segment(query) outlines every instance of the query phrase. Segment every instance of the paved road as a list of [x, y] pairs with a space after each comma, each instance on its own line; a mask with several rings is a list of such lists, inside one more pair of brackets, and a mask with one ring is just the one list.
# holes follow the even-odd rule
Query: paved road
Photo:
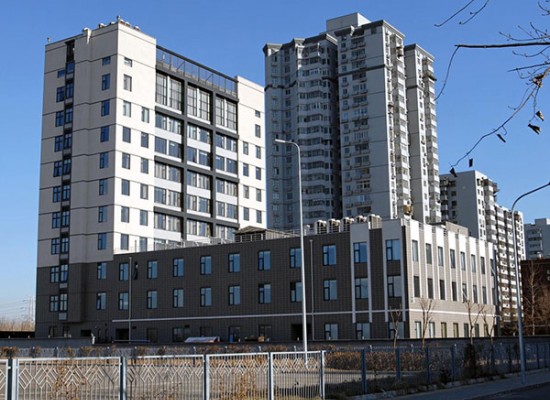
[[545, 400], [550, 398], [550, 384], [547, 384], [536, 387], [523, 390], [515, 391], [511, 393], [506, 393], [494, 395], [486, 398], [488, 399], [494, 400]]

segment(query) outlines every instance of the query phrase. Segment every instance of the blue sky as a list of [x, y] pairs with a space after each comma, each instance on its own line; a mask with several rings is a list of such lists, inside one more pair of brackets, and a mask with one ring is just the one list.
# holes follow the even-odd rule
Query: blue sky
[[[17, 315], [35, 290], [35, 277], [44, 49], [48, 37], [55, 41], [80, 33], [82, 29], [115, 20], [118, 15], [157, 39], [158, 44], [232, 76], [241, 75], [260, 84], [264, 83], [263, 47], [267, 42], [282, 43], [297, 37], [312, 36], [324, 30], [327, 19], [358, 11], [372, 21], [384, 19], [406, 35], [406, 44], [417, 43], [436, 57], [437, 92], [441, 88], [455, 43], [499, 43], [505, 41], [500, 32], [521, 36], [520, 26], [528, 29], [530, 21], [545, 29], [550, 17], [543, 18], [535, 0], [492, 0], [480, 15], [465, 25], [458, 24], [467, 14], [439, 28], [433, 26], [451, 15], [468, 1], [414, 0], [280, 0], [276, 1], [238, 0], [189, 1], [185, 0], [124, 0], [66, 1], [21, 0], [3, 4], [0, 22], [3, 55], [0, 64], [0, 131], [4, 139], [0, 151], [0, 252], [3, 261], [0, 284], [0, 317]], [[482, 136], [501, 124], [513, 111], [528, 86], [511, 69], [527, 65], [534, 60], [514, 55], [510, 49], [498, 50], [463, 50], [456, 56], [446, 88], [437, 105], [440, 167], [443, 174]], [[534, 122], [543, 128], [538, 136], [526, 126], [534, 110], [530, 107], [525, 109], [508, 125], [507, 144], [492, 136], [482, 142], [472, 154], [474, 167], [499, 184], [498, 202], [508, 208], [520, 194], [550, 181], [549, 155], [550, 145], [550, 127], [539, 121]], [[550, 187], [522, 200], [517, 208], [523, 211], [526, 223], [550, 216]], [[537, 107], [550, 116], [549, 81], [540, 91]], [[457, 171], [468, 169], [467, 160], [456, 167]], [[486, 0], [478, 0], [473, 5], [479, 8]]]

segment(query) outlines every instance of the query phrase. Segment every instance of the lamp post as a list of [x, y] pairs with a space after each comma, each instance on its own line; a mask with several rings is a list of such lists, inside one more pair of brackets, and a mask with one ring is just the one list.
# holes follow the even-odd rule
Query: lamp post
[[304, 353], [307, 354], [307, 328], [306, 305], [306, 298], [305, 293], [306, 289], [305, 280], [304, 246], [303, 217], [302, 194], [301, 169], [301, 160], [300, 147], [296, 142], [279, 139], [274, 139], [275, 143], [282, 144], [290, 144], [296, 147], [297, 152], [298, 172], [298, 184], [299, 192], [298, 190], [299, 202], [300, 242], [301, 264], [302, 299], [302, 329]]
[[523, 328], [521, 299], [519, 275], [519, 263], [517, 250], [516, 227], [516, 223], [514, 215], [514, 209], [519, 200], [548, 186], [550, 186], [550, 182], [545, 184], [521, 195], [515, 200], [512, 206], [511, 211], [513, 222], [513, 237], [514, 257], [516, 281], [516, 302], [517, 310], [518, 332], [520, 356], [521, 380], [522, 384], [525, 384], [525, 359], [523, 337]]

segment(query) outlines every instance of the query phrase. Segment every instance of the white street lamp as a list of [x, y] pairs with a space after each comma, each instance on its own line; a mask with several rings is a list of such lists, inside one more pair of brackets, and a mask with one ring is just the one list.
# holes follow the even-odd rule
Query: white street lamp
[[274, 139], [275, 143], [282, 144], [290, 144], [295, 146], [297, 151], [298, 173], [298, 186], [299, 190], [298, 192], [299, 200], [300, 241], [301, 267], [302, 299], [302, 329], [304, 353], [307, 354], [307, 327], [306, 304], [306, 299], [305, 292], [306, 294], [305, 275], [304, 250], [303, 214], [302, 199], [301, 163], [301, 158], [300, 147], [296, 142], [279, 139]]
[[520, 288], [519, 273], [519, 264], [516, 240], [516, 223], [514, 215], [514, 209], [519, 200], [548, 186], [550, 186], [550, 182], [549, 182], [541, 186], [525, 193], [519, 196], [514, 202], [512, 206], [511, 211], [513, 222], [513, 243], [516, 283], [516, 295], [518, 327], [519, 346], [520, 356], [521, 380], [522, 384], [525, 384], [525, 359], [523, 337], [523, 329], [522, 312]]

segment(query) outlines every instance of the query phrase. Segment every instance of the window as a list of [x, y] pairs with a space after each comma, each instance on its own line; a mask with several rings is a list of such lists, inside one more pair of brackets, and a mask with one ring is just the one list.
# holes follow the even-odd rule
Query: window
[[148, 108], [144, 107], [142, 107], [141, 118], [142, 122], [149, 123], [150, 121], [150, 111]]
[[50, 282], [53, 283], [58, 283], [59, 281], [59, 273], [60, 269], [59, 266], [52, 266], [54, 267], [50, 267]]
[[395, 276], [388, 276], [387, 279], [387, 283], [388, 297], [400, 297], [402, 296], [401, 283], [401, 276], [397, 275]]
[[441, 322], [441, 337], [443, 338], [447, 338], [447, 323], [445, 322]]
[[301, 266], [301, 249], [299, 248], [292, 248], [291, 247], [289, 257], [290, 255], [290, 268], [300, 268]]
[[182, 308], [184, 305], [184, 293], [183, 289], [179, 288], [175, 289], [173, 289], [173, 308]]
[[147, 291], [147, 309], [156, 309], [157, 307], [157, 291], [155, 290], [149, 290], [151, 291]]
[[109, 141], [109, 126], [105, 126], [100, 128], [100, 142], [105, 142]]
[[249, 208], [247, 207], [243, 207], [243, 218], [245, 221], [249, 221], [250, 218], [249, 213]]
[[121, 181], [121, 194], [124, 195], [129, 196], [130, 194], [130, 181], [123, 179]]
[[367, 243], [365, 242], [357, 242], [353, 244], [354, 252], [354, 263], [366, 263], [367, 261]]
[[128, 281], [129, 273], [129, 264], [127, 263], [120, 263], [119, 266], [119, 281]]
[[236, 104], [225, 99], [224, 98], [216, 97], [216, 124], [227, 128], [233, 130], [237, 130], [237, 106]]
[[336, 264], [336, 245], [323, 245], [322, 250], [323, 262], [323, 266], [335, 266]]
[[337, 281], [335, 280], [324, 280], [323, 283], [323, 297], [324, 301], [332, 301], [337, 300]]
[[256, 124], [255, 127], [255, 136], [259, 138], [261, 137], [261, 126]]
[[61, 196], [61, 200], [63, 201], [67, 201], [70, 200], [71, 191], [71, 187], [70, 184], [67, 184], [62, 186]]
[[456, 267], [456, 251], [454, 249], [450, 249], [450, 258], [451, 268], [455, 269]]
[[458, 338], [459, 336], [459, 324], [457, 323], [453, 323], [453, 337]]
[[123, 101], [123, 105], [122, 110], [123, 116], [131, 117], [131, 103], [127, 101]]
[[121, 222], [125, 222], [128, 223], [130, 219], [130, 211], [129, 207], [123, 206], [121, 206]]
[[435, 322], [431, 321], [430, 323], [429, 321], [428, 331], [429, 329], [429, 337], [431, 338], [435, 338]]
[[480, 259], [480, 264], [481, 274], [485, 275], [486, 273], [485, 257], [481, 256]]
[[108, 116], [110, 113], [110, 100], [105, 100], [101, 102], [101, 116]]
[[439, 268], [444, 266], [444, 256], [443, 247], [439, 246], [437, 248], [437, 260]]
[[262, 200], [262, 190], [260, 189], [256, 189], [256, 201], [261, 202]]
[[460, 252], [460, 262], [461, 270], [465, 271], [466, 269], [466, 259], [465, 254], [464, 252]]
[[105, 310], [106, 308], [106, 293], [104, 292], [98, 292], [96, 295], [96, 310]]
[[107, 263], [105, 262], [101, 262], [97, 264], [97, 279], [100, 280], [106, 280], [107, 274]]
[[74, 83], [72, 82], [67, 82], [65, 89], [65, 99], [69, 99], [73, 98], [74, 94]]
[[290, 302], [293, 303], [298, 302], [302, 302], [302, 283], [298, 281], [294, 282], [290, 282]]
[[368, 297], [368, 279], [366, 278], [355, 278], [355, 298], [358, 299], [367, 299]]
[[233, 273], [240, 272], [240, 254], [238, 253], [232, 253], [228, 255], [228, 269], [230, 273]]
[[148, 226], [148, 212], [145, 210], [140, 210], [140, 225], [144, 226]]
[[428, 278], [427, 281], [428, 297], [429, 299], [433, 299], [434, 297], [434, 293], [433, 280], [432, 278]]
[[55, 295], [51, 295], [53, 296], [50, 296], [49, 309], [50, 312], [58, 312], [59, 310], [59, 296]]
[[102, 91], [106, 90], [110, 88], [110, 74], [106, 74], [102, 75], [101, 85], [101, 89]]
[[106, 195], [108, 192], [108, 188], [107, 179], [100, 179], [98, 182], [98, 189], [99, 187], [98, 194], [101, 196]]
[[260, 167], [256, 167], [256, 172], [255, 176], [257, 180], [261, 180], [261, 169]]
[[357, 322], [356, 325], [356, 339], [359, 340], [369, 339], [370, 337], [370, 324], [366, 322]]
[[266, 250], [264, 251], [259, 251], [258, 254], [258, 270], [262, 271], [265, 270], [270, 270], [271, 268], [270, 255], [270, 251]]
[[142, 132], [141, 135], [141, 147], [146, 148], [150, 147], [149, 146], [149, 134]]
[[211, 306], [212, 304], [212, 292], [210, 287], [202, 287], [200, 290], [200, 306], [203, 307]]
[[56, 203], [61, 201], [61, 186], [57, 186], [52, 188], [52, 202]]
[[386, 260], [389, 261], [393, 261], [400, 260], [400, 240], [398, 239], [392, 239], [390, 240], [386, 240]]
[[245, 163], [243, 163], [243, 176], [249, 176], [249, 165]]
[[100, 250], [105, 250], [107, 246], [107, 234], [105, 233], [98, 233], [97, 240], [97, 249]]
[[183, 277], [184, 275], [184, 266], [185, 266], [183, 258], [174, 258], [173, 261], [173, 277]]
[[61, 240], [61, 245], [60, 250], [61, 254], [68, 254], [70, 245], [69, 237], [62, 237]]
[[172, 341], [175, 342], [183, 342], [185, 339], [184, 328], [180, 327], [176, 327], [172, 328]]
[[268, 284], [260, 284], [258, 287], [258, 300], [259, 304], [267, 304], [271, 303], [271, 284], [267, 283]]
[[124, 90], [130, 91], [131, 93], [132, 89], [132, 77], [128, 75], [124, 75], [123, 80], [123, 86]]
[[64, 101], [65, 97], [65, 88], [63, 85], [62, 87], [58, 87], [56, 91], [56, 102], [59, 102]]
[[132, 59], [125, 57], [124, 60], [124, 64], [127, 66], [132, 67], [133, 63]]
[[261, 147], [257, 146], [256, 147], [256, 157], [257, 159], [261, 159]]
[[200, 271], [201, 275], [208, 275], [212, 273], [212, 265], [211, 256], [201, 256], [200, 261]]
[[262, 212], [260, 210], [256, 210], [256, 222], [258, 223], [262, 223]]
[[457, 290], [457, 283], [453, 281], [452, 281], [451, 285], [452, 297], [452, 301], [458, 301]]
[[128, 310], [129, 303], [129, 299], [128, 292], [121, 292], [119, 293], [118, 308], [120, 310]]
[[471, 257], [471, 264], [472, 272], [475, 273], [477, 272], [476, 257], [476, 256], [472, 254]]
[[149, 160], [145, 158], [141, 158], [141, 173], [148, 174], [149, 172]]
[[473, 299], [473, 303], [478, 303], [478, 294], [477, 285], [472, 285], [472, 290], [473, 294], [472, 299]]
[[53, 175], [54, 177], [61, 176], [62, 174], [62, 168], [63, 166], [62, 161], [55, 161], [54, 164]]
[[129, 248], [129, 236], [126, 234], [121, 234], [120, 239], [120, 246], [121, 250], [128, 250]]
[[109, 153], [107, 152], [103, 152], [99, 154], [99, 168], [102, 169], [108, 168], [109, 162]]
[[413, 278], [414, 296], [415, 297], [421, 297], [420, 290], [420, 280], [419, 276], [414, 276]]
[[102, 64], [103, 66], [108, 65], [111, 63], [111, 57], [109, 56], [102, 58]]
[[228, 298], [229, 304], [230, 305], [238, 305], [241, 303], [240, 300], [240, 286], [229, 286], [228, 290], [229, 300]]
[[194, 116], [205, 120], [210, 121], [211, 117], [211, 95], [207, 92], [200, 89], [192, 86], [187, 86], [187, 111], [188, 115]]
[[147, 279], [156, 279], [158, 276], [158, 264], [156, 260], [150, 260], [149, 262], [148, 260], [147, 271]]
[[64, 123], [64, 111], [57, 111], [55, 117], [55, 126], [58, 127], [63, 125]]
[[121, 157], [122, 163], [122, 168], [126, 169], [130, 169], [130, 163], [131, 157], [130, 159], [130, 154], [126, 153], [122, 153], [122, 159]]
[[338, 338], [338, 324], [336, 323], [325, 323], [324, 326], [324, 334], [325, 340], [337, 340]]
[[462, 300], [463, 302], [467, 302], [468, 300], [468, 296], [467, 285], [468, 284], [464, 283], [462, 285]]
[[123, 127], [122, 130], [122, 138], [123, 142], [130, 143], [131, 143], [131, 129], [127, 127]]
[[52, 221], [51, 225], [52, 229], [55, 229], [60, 227], [61, 221], [61, 213], [59, 212], [56, 212], [52, 213]]
[[445, 300], [446, 299], [445, 286], [445, 281], [443, 280], [439, 280], [439, 286], [440, 298], [441, 300]]
[[432, 245], [428, 243], [427, 242], [425, 246], [426, 254], [426, 263], [428, 264], [432, 264]]
[[482, 300], [483, 304], [488, 304], [487, 289], [485, 286], [482, 286]]

